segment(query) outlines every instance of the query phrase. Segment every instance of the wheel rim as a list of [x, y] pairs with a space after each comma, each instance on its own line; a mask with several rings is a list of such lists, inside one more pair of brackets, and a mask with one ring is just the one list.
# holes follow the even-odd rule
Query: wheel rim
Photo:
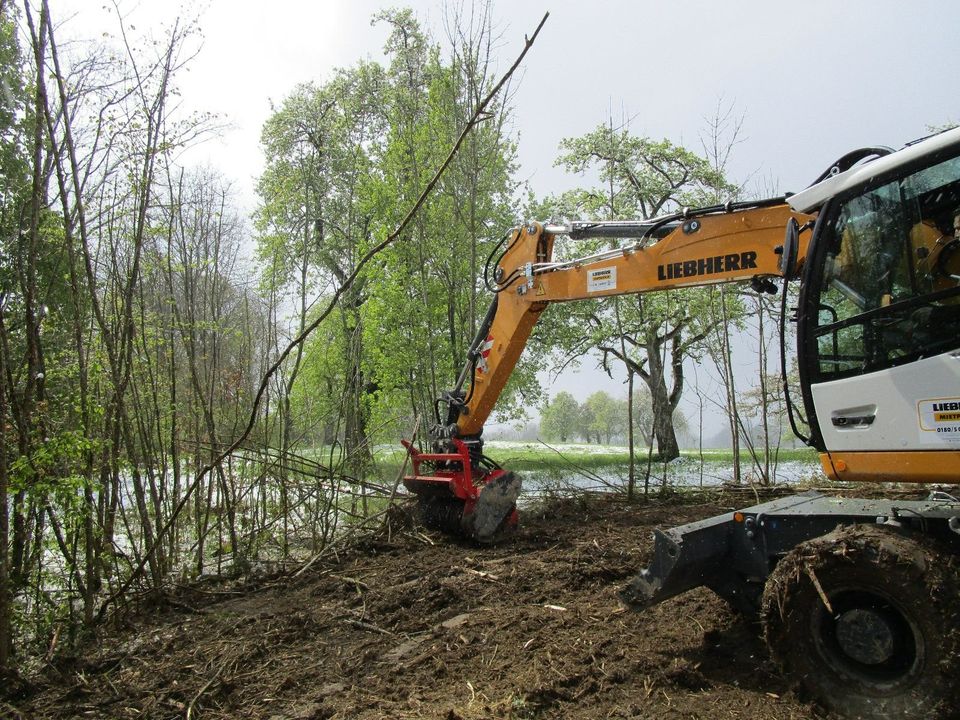
[[813, 636], [821, 658], [841, 677], [852, 679], [880, 691], [894, 688], [910, 681], [921, 672], [924, 660], [924, 648], [923, 637], [911, 616], [894, 599], [879, 591], [861, 588], [843, 588], [832, 591], [829, 596], [831, 614], [822, 602], [817, 610], [812, 614]]

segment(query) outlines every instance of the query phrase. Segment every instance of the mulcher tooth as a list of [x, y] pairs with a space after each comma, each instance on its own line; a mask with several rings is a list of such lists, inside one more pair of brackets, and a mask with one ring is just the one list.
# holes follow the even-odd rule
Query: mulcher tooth
[[432, 496], [421, 496], [418, 503], [420, 514], [420, 519], [424, 526], [451, 535], [463, 535], [462, 520], [464, 512], [465, 502], [454, 497]]

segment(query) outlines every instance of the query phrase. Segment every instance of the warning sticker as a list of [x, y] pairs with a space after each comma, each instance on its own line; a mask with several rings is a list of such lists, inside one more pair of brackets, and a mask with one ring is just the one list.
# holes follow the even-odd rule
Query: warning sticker
[[489, 371], [488, 363], [488, 359], [494, 343], [494, 337], [489, 333], [485, 341], [480, 347], [480, 356], [477, 363], [477, 372], [481, 374]]
[[588, 270], [587, 283], [587, 292], [597, 292], [616, 289], [616, 267], [602, 268]]
[[921, 433], [921, 441], [930, 444], [940, 444], [944, 442], [960, 443], [960, 397], [923, 400], [918, 403], [918, 410]]

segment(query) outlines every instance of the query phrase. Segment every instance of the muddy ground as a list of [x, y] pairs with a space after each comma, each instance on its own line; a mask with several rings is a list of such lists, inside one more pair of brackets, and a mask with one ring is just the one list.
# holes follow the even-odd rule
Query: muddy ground
[[521, 530], [510, 542], [490, 549], [452, 541], [395, 520], [391, 529], [314, 563], [295, 578], [292, 573], [246, 588], [212, 585], [191, 589], [160, 610], [136, 618], [97, 643], [89, 654], [37, 678], [29, 695], [0, 706], [0, 716], [36, 718], [261, 718], [267, 720], [308, 720], [354, 718], [736, 718], [763, 717], [767, 720], [818, 717], [817, 709], [798, 698], [770, 661], [755, 628], [709, 591], [697, 590], [641, 613], [623, 609], [617, 591], [650, 557], [653, 527], [682, 523], [730, 509], [744, 499], [719, 497], [708, 503], [643, 506], [608, 498], [561, 501], [524, 513]]

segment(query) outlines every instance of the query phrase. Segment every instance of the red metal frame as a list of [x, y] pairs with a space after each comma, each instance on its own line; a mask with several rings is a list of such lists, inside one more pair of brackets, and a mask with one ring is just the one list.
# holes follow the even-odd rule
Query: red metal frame
[[[411, 441], [401, 440], [402, 445], [407, 449], [413, 466], [413, 476], [403, 477], [404, 486], [412, 492], [419, 494], [431, 494], [443, 486], [454, 496], [467, 503], [467, 512], [477, 499], [482, 486], [489, 478], [485, 475], [478, 478], [480, 482], [475, 485], [468, 447], [460, 440], [454, 438], [453, 443], [458, 452], [453, 453], [425, 453], [418, 450]], [[423, 462], [432, 463], [454, 462], [460, 464], [461, 470], [434, 469], [433, 474], [427, 475], [421, 474], [420, 466]]]
[[[402, 445], [407, 449], [413, 468], [413, 475], [403, 477], [404, 486], [410, 491], [416, 494], [430, 497], [440, 495], [452, 496], [464, 502], [463, 517], [468, 517], [474, 510], [481, 492], [486, 484], [507, 472], [499, 468], [474, 476], [467, 445], [460, 440], [452, 439], [457, 452], [451, 453], [424, 453], [417, 449], [411, 441], [401, 440]], [[445, 462], [459, 463], [461, 470], [435, 469], [431, 475], [421, 474], [421, 463], [443, 463]], [[518, 523], [518, 512], [515, 507], [507, 519], [506, 525], [515, 528]]]

